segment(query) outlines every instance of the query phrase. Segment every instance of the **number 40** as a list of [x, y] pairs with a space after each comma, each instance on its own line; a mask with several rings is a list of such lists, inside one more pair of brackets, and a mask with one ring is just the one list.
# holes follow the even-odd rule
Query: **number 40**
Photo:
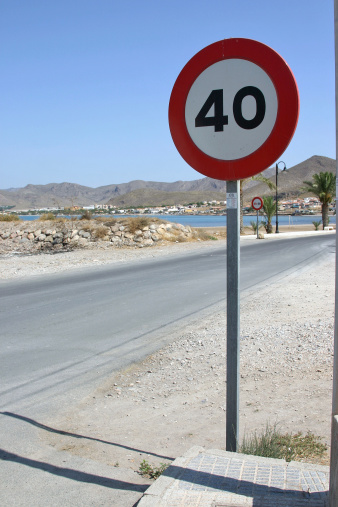
[[[234, 97], [233, 106], [233, 112], [234, 118], [239, 127], [248, 130], [254, 129], [260, 125], [265, 117], [266, 105], [264, 95], [257, 87], [251, 86], [246, 86], [239, 90]], [[213, 126], [215, 132], [220, 132], [224, 130], [224, 125], [228, 125], [228, 116], [223, 114], [223, 89], [212, 90], [212, 91], [204, 104], [195, 119], [195, 127], [200, 127]], [[252, 96], [256, 102], [256, 114], [251, 120], [245, 119], [242, 113], [242, 103], [245, 97]], [[206, 116], [212, 107], [214, 105], [214, 116]]]

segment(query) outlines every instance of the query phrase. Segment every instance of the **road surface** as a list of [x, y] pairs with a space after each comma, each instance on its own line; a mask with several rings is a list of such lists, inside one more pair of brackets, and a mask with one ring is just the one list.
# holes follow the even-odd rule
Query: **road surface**
[[[133, 505], [143, 488], [141, 479], [130, 478], [120, 470], [102, 470], [97, 463], [82, 463], [80, 459], [65, 453], [57, 453], [39, 443], [37, 435], [38, 426], [60, 408], [88, 394], [113, 371], [141, 359], [174, 338], [176, 330], [223, 305], [226, 312], [226, 250], [221, 247], [198, 253], [179, 255], [116, 266], [104, 267], [17, 281], [7, 281], [0, 284], [1, 347], [0, 356], [1, 385], [0, 396], [0, 418], [2, 458], [0, 477], [0, 503], [8, 505], [105, 505], [109, 498], [124, 498], [115, 505]], [[241, 248], [241, 297], [262, 284], [269, 284], [277, 277], [285, 277], [311, 263], [319, 262], [322, 257], [334, 251], [335, 237], [331, 235], [275, 240], [245, 242]], [[42, 477], [46, 482], [51, 501], [43, 496], [47, 490], [40, 485]], [[18, 489], [18, 484], [23, 478], [26, 486]], [[77, 492], [80, 487], [81, 502]]]

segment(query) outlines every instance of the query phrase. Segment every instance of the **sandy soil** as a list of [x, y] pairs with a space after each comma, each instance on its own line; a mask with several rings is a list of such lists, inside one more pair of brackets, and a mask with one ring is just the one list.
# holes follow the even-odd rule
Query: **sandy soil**
[[[53, 425], [70, 433], [85, 435], [91, 439], [78, 440], [70, 436], [50, 435], [48, 443], [53, 446], [112, 465], [138, 470], [143, 458], [155, 466], [180, 456], [194, 444], [209, 448], [225, 449], [226, 326], [224, 309], [194, 325], [183, 328], [173, 343], [144, 361], [112, 376], [107, 382], [68, 412], [53, 420]], [[284, 281], [261, 289], [258, 294], [244, 296], [241, 303], [241, 374], [240, 397], [240, 441], [244, 434], [263, 430], [267, 424], [278, 424], [281, 431], [295, 433], [299, 431], [305, 434], [309, 431], [322, 437], [329, 446], [332, 382], [334, 292], [334, 257], [322, 264]], [[328, 454], [322, 463], [328, 464]]]
[[[48, 445], [113, 466], [138, 470], [143, 458], [155, 466], [175, 458], [194, 445], [225, 449], [226, 333], [226, 310], [222, 308], [211, 316], [182, 329], [170, 345], [138, 364], [111, 376], [106, 382], [71, 409], [50, 420], [50, 426], [63, 431], [65, 435], [40, 433]], [[277, 422], [281, 431], [296, 432], [312, 432], [323, 437], [323, 441], [330, 444], [330, 425], [332, 378], [335, 259], [332, 253], [324, 262], [274, 284], [263, 287], [254, 294], [245, 294], [241, 301], [241, 374], [240, 397], [240, 441], [244, 434], [264, 429], [267, 423], [272, 425]], [[40, 274], [98, 263], [131, 261], [136, 258], [159, 255], [167, 255], [187, 249], [209, 248], [218, 242], [173, 245], [138, 251], [119, 251], [110, 261], [106, 251], [83, 251], [53, 256], [43, 255], [25, 258], [25, 262], [15, 256], [1, 259], [7, 277], [26, 276], [33, 273]], [[73, 435], [84, 435], [80, 440]]]

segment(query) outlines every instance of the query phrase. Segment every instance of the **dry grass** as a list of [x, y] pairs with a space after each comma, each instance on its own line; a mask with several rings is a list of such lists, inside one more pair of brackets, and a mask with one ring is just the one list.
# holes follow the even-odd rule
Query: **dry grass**
[[95, 223], [93, 223], [88, 221], [86, 222], [81, 223], [81, 226], [80, 226], [83, 231], [89, 232], [93, 232], [96, 228]]
[[127, 219], [127, 225], [130, 233], [134, 234], [137, 230], [142, 230], [146, 227], [148, 227], [151, 223], [151, 219], [147, 217], [136, 217], [134, 218], [132, 217]]
[[109, 230], [106, 226], [102, 225], [97, 227], [93, 230], [93, 237], [97, 240], [101, 240], [105, 238], [108, 234]]
[[203, 229], [195, 229], [193, 230], [195, 239], [198, 239], [202, 241], [217, 240], [217, 237], [213, 234], [207, 230]]
[[85, 210], [80, 218], [80, 220], [91, 220], [92, 218], [92, 214], [89, 210]]
[[49, 212], [41, 215], [40, 216], [38, 220], [41, 221], [54, 221], [56, 217], [55, 216], [53, 213]]
[[0, 221], [5, 222], [14, 222], [21, 221], [20, 217], [16, 215], [13, 214], [7, 215], [0, 214]]
[[115, 225], [118, 221], [118, 219], [116, 218], [99, 217], [95, 217], [95, 222], [102, 224], [108, 227], [111, 227]]
[[240, 452], [246, 454], [273, 458], [280, 459], [284, 459], [289, 462], [293, 460], [300, 461], [314, 461], [322, 458], [327, 450], [327, 446], [321, 442], [321, 437], [315, 435], [310, 432], [305, 435], [299, 432], [295, 434], [283, 434], [277, 430], [276, 425], [272, 427], [267, 425], [265, 431], [258, 435], [255, 433], [250, 437], [244, 437], [242, 444], [240, 447]]

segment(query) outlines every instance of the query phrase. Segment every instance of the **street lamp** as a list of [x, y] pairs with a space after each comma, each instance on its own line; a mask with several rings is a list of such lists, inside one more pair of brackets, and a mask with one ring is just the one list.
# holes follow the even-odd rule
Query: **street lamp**
[[279, 233], [278, 224], [278, 168], [279, 164], [283, 164], [284, 165], [282, 169], [282, 171], [284, 171], [288, 168], [286, 168], [286, 164], [282, 161], [278, 161], [280, 162], [276, 163], [276, 226], [275, 233]]

